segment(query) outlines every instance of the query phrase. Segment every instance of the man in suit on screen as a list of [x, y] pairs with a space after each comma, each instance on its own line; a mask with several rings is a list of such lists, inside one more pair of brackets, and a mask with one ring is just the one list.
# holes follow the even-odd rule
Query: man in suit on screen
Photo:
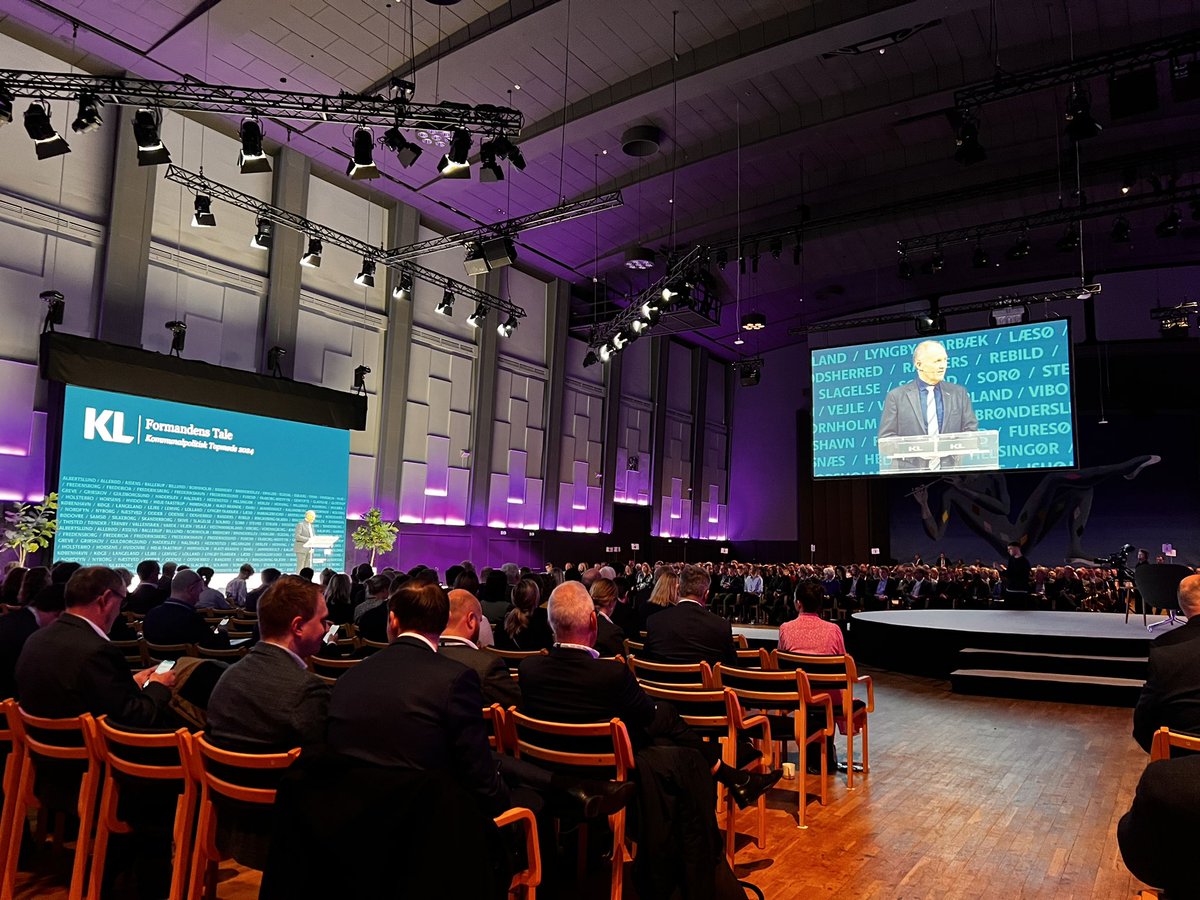
[[296, 524], [294, 536], [294, 548], [297, 564], [297, 571], [305, 567], [312, 567], [312, 561], [313, 557], [311, 548], [305, 546], [306, 542], [316, 535], [313, 525], [316, 517], [315, 511], [308, 510], [301, 521]]
[[[913, 353], [914, 380], [893, 389], [886, 395], [877, 437], [915, 436], [977, 431], [978, 424], [969, 393], [960, 385], [945, 381], [948, 359], [944, 345], [937, 341], [929, 340], [918, 343]], [[950, 457], [945, 460], [903, 460], [903, 467], [938, 469], [944, 463], [953, 464], [956, 458]]]

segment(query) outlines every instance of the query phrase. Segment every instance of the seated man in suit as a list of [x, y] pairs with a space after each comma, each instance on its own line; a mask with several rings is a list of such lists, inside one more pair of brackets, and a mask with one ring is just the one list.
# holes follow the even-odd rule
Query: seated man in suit
[[[668, 703], [656, 703], [642, 689], [628, 668], [612, 660], [601, 660], [593, 645], [596, 634], [596, 615], [591, 597], [581, 583], [565, 582], [552, 592], [549, 603], [549, 615], [556, 642], [549, 655], [524, 658], [519, 667], [522, 696], [521, 712], [539, 719], [571, 723], [605, 722], [618, 717], [625, 724], [635, 751], [658, 741], [698, 751], [712, 769], [716, 780], [730, 789], [739, 806], [746, 807], [780, 779], [782, 771], [764, 774], [744, 772], [720, 762], [721, 749], [719, 743], [706, 741], [686, 725]], [[758, 754], [748, 742], [738, 742], [738, 764], [743, 765]]]
[[208, 701], [206, 730], [214, 743], [241, 752], [268, 753], [321, 744], [324, 740], [331, 687], [307, 670], [306, 659], [319, 650], [328, 624], [325, 600], [318, 586], [294, 576], [285, 576], [274, 582], [258, 603], [261, 638], [246, 656], [222, 673]]
[[39, 629], [57, 620], [64, 610], [65, 589], [63, 585], [52, 584], [39, 591], [27, 605], [0, 617], [0, 697], [14, 697], [16, 685], [14, 673], [17, 660], [27, 640]]
[[172, 644], [187, 643], [212, 648], [228, 648], [229, 641], [227, 634], [219, 629], [215, 631], [207, 624], [203, 616], [196, 611], [196, 605], [205, 587], [204, 581], [198, 573], [190, 569], [182, 569], [173, 578], [170, 599], [147, 612], [143, 624], [143, 635], [146, 641], [155, 644]]
[[1151, 762], [1142, 773], [1130, 810], [1119, 821], [1117, 835], [1122, 859], [1132, 874], [1146, 883], [1163, 889], [1160, 898], [1188, 898], [1200, 895], [1200, 873], [1189, 854], [1177, 851], [1180, 840], [1200, 829], [1200, 754]]
[[698, 566], [685, 565], [680, 575], [678, 602], [648, 620], [645, 654], [648, 659], [665, 663], [693, 663], [704, 661], [711, 664], [722, 663], [737, 666], [737, 659], [730, 622], [706, 609], [711, 580], [708, 572]]
[[612, 616], [618, 600], [618, 590], [614, 580], [601, 578], [594, 582], [590, 592], [597, 614], [597, 635], [594, 647], [601, 656], [610, 657], [623, 654], [625, 637], [624, 630], [613, 622]]
[[1179, 607], [1188, 620], [1187, 624], [1161, 635], [1151, 644], [1147, 678], [1134, 712], [1133, 736], [1141, 747], [1148, 752], [1154, 732], [1162, 726], [1187, 733], [1200, 734], [1200, 655], [1192, 645], [1193, 639], [1200, 635], [1200, 575], [1191, 575], [1181, 581], [1178, 590]]
[[479, 648], [481, 622], [485, 622], [479, 600], [467, 590], [458, 589], [449, 591], [450, 610], [448, 622], [440, 637], [438, 653], [463, 664], [478, 674], [485, 704], [499, 703], [504, 710], [520, 702], [520, 691], [504, 660], [495, 654]]
[[276, 568], [270, 567], [262, 570], [260, 577], [260, 586], [247, 593], [244, 605], [245, 612], [256, 613], [258, 601], [274, 581], [281, 577], [281, 571]]
[[167, 599], [169, 593], [160, 589], [158, 583], [161, 574], [159, 564], [156, 560], [144, 560], [137, 565], [136, 570], [139, 581], [138, 587], [128, 595], [124, 607], [125, 611], [144, 614]]
[[84, 712], [110, 716], [116, 723], [135, 726], [178, 726], [178, 720], [168, 709], [175, 677], [172, 672], [157, 673], [153, 667], [132, 674], [121, 651], [111, 645], [106, 635], [120, 611], [126, 593], [122, 577], [111, 569], [100, 566], [80, 568], [66, 584], [63, 615], [28, 638], [16, 664], [17, 695], [24, 709], [32, 715], [55, 718], [76, 716]]

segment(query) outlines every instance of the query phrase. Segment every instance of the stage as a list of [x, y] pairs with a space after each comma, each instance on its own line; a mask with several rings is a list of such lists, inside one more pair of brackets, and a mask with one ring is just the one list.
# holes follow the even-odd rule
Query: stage
[[[1148, 633], [1141, 616], [1112, 613], [1054, 612], [1006, 610], [901, 610], [853, 614], [848, 633], [848, 647], [858, 662], [900, 672], [950, 679], [957, 692], [1029, 696], [1132, 705], [1144, 681], [1150, 641], [1175, 626], [1161, 626]], [[1162, 617], [1147, 617], [1150, 623], [1162, 621]]]

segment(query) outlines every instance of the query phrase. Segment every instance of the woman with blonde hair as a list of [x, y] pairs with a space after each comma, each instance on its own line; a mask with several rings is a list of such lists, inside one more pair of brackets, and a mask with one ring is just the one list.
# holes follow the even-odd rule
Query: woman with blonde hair
[[648, 620], [651, 616], [676, 603], [678, 599], [680, 578], [677, 574], [669, 570], [664, 570], [655, 583], [650, 597], [637, 608], [639, 633], [646, 630]]

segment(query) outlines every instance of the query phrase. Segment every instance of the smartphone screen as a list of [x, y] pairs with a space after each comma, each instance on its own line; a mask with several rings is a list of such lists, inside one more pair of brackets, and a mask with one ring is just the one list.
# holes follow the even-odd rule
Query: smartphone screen
[[324, 643], [329, 644], [333, 643], [336, 640], [338, 631], [340, 626], [337, 624], [331, 624], [327, 633], [324, 638]]
[[162, 674], [171, 670], [175, 666], [176, 662], [175, 660], [164, 660], [156, 667], [155, 674]]

